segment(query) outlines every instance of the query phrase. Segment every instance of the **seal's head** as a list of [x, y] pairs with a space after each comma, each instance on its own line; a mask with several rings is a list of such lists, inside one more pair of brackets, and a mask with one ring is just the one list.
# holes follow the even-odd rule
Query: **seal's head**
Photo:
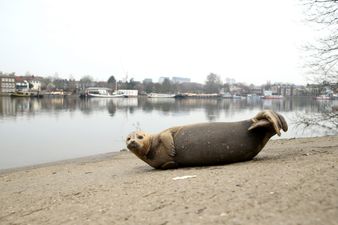
[[126, 139], [126, 144], [128, 149], [138, 156], [145, 156], [149, 152], [151, 145], [151, 135], [142, 131], [136, 131], [129, 134]]

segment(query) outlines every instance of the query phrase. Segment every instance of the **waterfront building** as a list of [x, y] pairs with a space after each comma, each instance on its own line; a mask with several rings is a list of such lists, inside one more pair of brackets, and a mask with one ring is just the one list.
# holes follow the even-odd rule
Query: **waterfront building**
[[9, 95], [14, 92], [15, 92], [15, 80], [14, 76], [10, 76], [2, 75], [0, 77], [0, 95]]
[[261, 86], [250, 85], [249, 88], [249, 93], [251, 94], [255, 94], [259, 96], [263, 95], [263, 90]]
[[273, 95], [281, 95], [281, 85], [277, 84], [275, 84], [271, 86], [271, 91]]
[[282, 86], [281, 87], [281, 95], [286, 96], [293, 96], [294, 94], [294, 85], [284, 85]]
[[41, 87], [42, 85], [41, 81], [44, 79], [42, 77], [34, 76], [15, 76], [15, 85], [17, 90], [20, 90], [29, 89], [33, 91], [41, 91]]
[[31, 86], [31, 90], [37, 91], [41, 91], [41, 82], [37, 80], [32, 80], [30, 83], [32, 87]]
[[230, 93], [235, 94], [239, 94], [243, 92], [243, 90], [241, 86], [236, 84], [232, 84], [234, 85], [230, 85], [229, 88]]

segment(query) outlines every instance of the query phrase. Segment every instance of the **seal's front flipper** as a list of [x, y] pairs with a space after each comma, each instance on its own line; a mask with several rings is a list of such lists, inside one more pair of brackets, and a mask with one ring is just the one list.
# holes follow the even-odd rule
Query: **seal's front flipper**
[[160, 142], [164, 145], [166, 150], [167, 150], [168, 155], [174, 157], [176, 154], [174, 142], [172, 134], [169, 130], [166, 131], [160, 134]]
[[174, 169], [178, 168], [177, 162], [176, 164], [174, 161], [170, 161], [165, 163], [161, 166], [161, 169], [165, 169], [163, 170], [170, 169]]

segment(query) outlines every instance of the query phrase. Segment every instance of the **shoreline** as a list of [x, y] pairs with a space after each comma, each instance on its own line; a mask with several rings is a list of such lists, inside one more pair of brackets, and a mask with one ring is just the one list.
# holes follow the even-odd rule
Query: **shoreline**
[[[218, 166], [200, 167], [192, 167], [165, 171], [153, 169], [129, 152], [115, 152], [19, 168], [0, 170], [0, 221], [5, 224], [172, 224], [338, 224], [338, 136], [326, 136], [324, 137], [282, 139], [270, 140], [265, 148], [251, 161]], [[173, 178], [191, 176], [182, 180]]]
[[23, 171], [21, 170], [29, 170], [42, 168], [52, 166], [60, 166], [62, 165], [74, 163], [74, 164], [90, 162], [95, 162], [103, 160], [109, 160], [109, 158], [113, 157], [124, 151], [119, 151], [117, 152], [111, 152], [98, 154], [80, 157], [67, 159], [54, 161], [36, 164], [24, 166], [10, 168], [0, 169], [0, 175], [10, 173]]
[[[0, 175], [9, 173], [18, 172], [24, 170], [29, 170], [47, 167], [52, 166], [62, 165], [74, 163], [74, 164], [85, 163], [101, 161], [108, 160], [115, 156], [116, 156], [125, 152], [129, 152], [129, 150], [125, 149], [120, 149], [122, 150], [112, 152], [102, 153], [86, 156], [79, 157], [60, 160], [29, 165], [0, 169]], [[306, 137], [302, 137], [296, 138], [298, 137], [288, 138], [281, 138], [275, 139], [273, 136], [269, 141], [269, 142], [280, 141], [285, 141], [297, 139], [297, 140], [304, 139], [311, 139], [329, 137], [333, 137], [338, 136], [338, 135], [325, 135], [327, 136]]]

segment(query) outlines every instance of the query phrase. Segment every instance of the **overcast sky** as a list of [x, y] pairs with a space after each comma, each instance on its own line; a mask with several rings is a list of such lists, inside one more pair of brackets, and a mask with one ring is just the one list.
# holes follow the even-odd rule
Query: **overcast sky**
[[129, 0], [111, 1], [95, 0], [90, 1], [78, 0], [0, 0], [0, 72], [15, 72], [19, 75], [23, 75], [27, 72], [37, 75], [52, 76], [57, 72], [60, 77], [80, 79], [83, 75], [90, 75], [96, 80], [106, 80], [113, 74], [118, 80], [123, 79], [128, 73], [128, 79], [132, 78], [141, 81], [145, 78], [152, 78], [156, 82], [160, 76], [174, 76], [189, 77], [193, 81], [203, 83], [210, 72], [220, 75], [224, 81], [227, 76], [246, 83], [262, 84], [269, 80], [273, 82], [286, 82], [300, 84], [306, 83], [301, 61], [302, 45], [311, 39], [310, 29], [303, 23], [302, 10], [298, 0], [244, 0], [240, 1], [188, 0]]

